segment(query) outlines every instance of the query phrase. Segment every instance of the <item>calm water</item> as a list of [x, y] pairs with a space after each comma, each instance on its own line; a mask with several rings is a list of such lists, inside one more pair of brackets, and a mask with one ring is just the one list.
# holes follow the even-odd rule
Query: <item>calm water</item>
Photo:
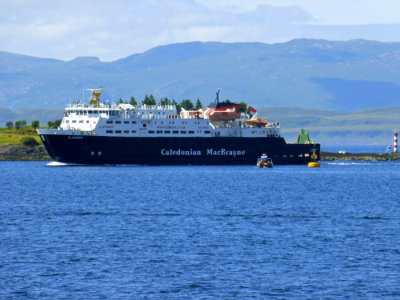
[[278, 166], [272, 169], [258, 169], [252, 166], [208, 167], [164, 167], [110, 166], [48, 167], [44, 162], [0, 162], [1, 203], [0, 218], [0, 299], [244, 299], [248, 298], [275, 299], [400, 299], [400, 163], [323, 164], [319, 170], [301, 166]]

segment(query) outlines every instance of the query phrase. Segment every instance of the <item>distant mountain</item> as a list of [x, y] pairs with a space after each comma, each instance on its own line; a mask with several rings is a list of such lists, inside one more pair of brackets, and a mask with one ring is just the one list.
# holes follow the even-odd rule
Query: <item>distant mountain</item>
[[384, 43], [372, 41], [358, 40], [339, 42], [300, 39], [281, 44], [196, 42], [169, 45], [157, 47], [144, 52], [111, 62], [101, 62], [97, 57], [79, 57], [71, 61], [65, 61], [32, 57], [4, 52], [0, 52], [0, 106], [14, 110], [22, 108], [62, 108], [69, 102], [83, 99], [83, 89], [88, 88], [106, 87], [104, 99], [117, 100], [121, 97], [127, 99], [133, 96], [140, 100], [147, 94], [154, 94], [158, 99], [165, 96], [179, 101], [185, 98], [195, 99], [200, 98], [205, 105], [214, 100], [215, 92], [220, 87], [222, 98], [237, 101], [244, 101], [258, 107], [273, 106], [293, 106], [311, 109], [353, 111], [372, 108], [378, 106], [400, 105], [400, 43]]

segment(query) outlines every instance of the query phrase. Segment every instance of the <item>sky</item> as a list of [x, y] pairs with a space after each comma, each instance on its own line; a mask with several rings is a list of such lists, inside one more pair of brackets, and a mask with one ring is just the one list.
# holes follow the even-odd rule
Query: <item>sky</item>
[[15, 53], [41, 57], [71, 60], [79, 56], [97, 56], [103, 61], [111, 61], [148, 50], [154, 47], [168, 44], [195, 41], [248, 42], [280, 43], [299, 38], [312, 38], [332, 40], [366, 39], [387, 42], [395, 42], [400, 40], [400, 0], [394, 0], [164, 0], [57, 0], [0, 0], [0, 50]]

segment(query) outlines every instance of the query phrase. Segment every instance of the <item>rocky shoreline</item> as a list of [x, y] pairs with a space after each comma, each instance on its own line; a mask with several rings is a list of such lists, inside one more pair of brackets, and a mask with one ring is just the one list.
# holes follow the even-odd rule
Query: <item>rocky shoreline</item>
[[336, 160], [343, 161], [393, 161], [400, 160], [400, 153], [345, 153], [331, 152], [327, 152], [321, 151], [321, 161], [338, 161]]
[[0, 146], [0, 161], [51, 161], [51, 159], [44, 147], [45, 146], [39, 146], [31, 147], [27, 146], [11, 145], [6, 145], [4, 146]]
[[[0, 161], [51, 161], [51, 159], [48, 155], [44, 147], [40, 146], [33, 147], [12, 145], [7, 145], [3, 146], [0, 146]], [[357, 161], [393, 161], [400, 160], [400, 153], [384, 153], [380, 154], [372, 153], [347, 153], [327, 152], [321, 151], [321, 161], [348, 161], [352, 160]]]

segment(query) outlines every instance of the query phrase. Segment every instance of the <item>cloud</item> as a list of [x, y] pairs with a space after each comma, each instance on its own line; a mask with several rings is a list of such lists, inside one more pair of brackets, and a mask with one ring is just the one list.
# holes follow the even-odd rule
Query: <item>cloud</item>
[[315, 38], [338, 39], [364, 38], [389, 40], [398, 38], [393, 31], [398, 25], [369, 25], [368, 21], [400, 20], [400, 6], [393, 0], [386, 0], [385, 4], [390, 3], [389, 7], [370, 0], [336, 1], [304, 0], [251, 0], [247, 1], [237, 0], [149, 0], [145, 1], [133, 0], [110, 1], [106, 0], [66, 1], [44, 0], [40, 1], [28, 0], [8, 1], [0, 0], [0, 50], [43, 57], [50, 57], [70, 60], [77, 56], [98, 56], [103, 60], [109, 61], [140, 52], [159, 45], [179, 42], [196, 41], [247, 42], [282, 42], [295, 38]]

